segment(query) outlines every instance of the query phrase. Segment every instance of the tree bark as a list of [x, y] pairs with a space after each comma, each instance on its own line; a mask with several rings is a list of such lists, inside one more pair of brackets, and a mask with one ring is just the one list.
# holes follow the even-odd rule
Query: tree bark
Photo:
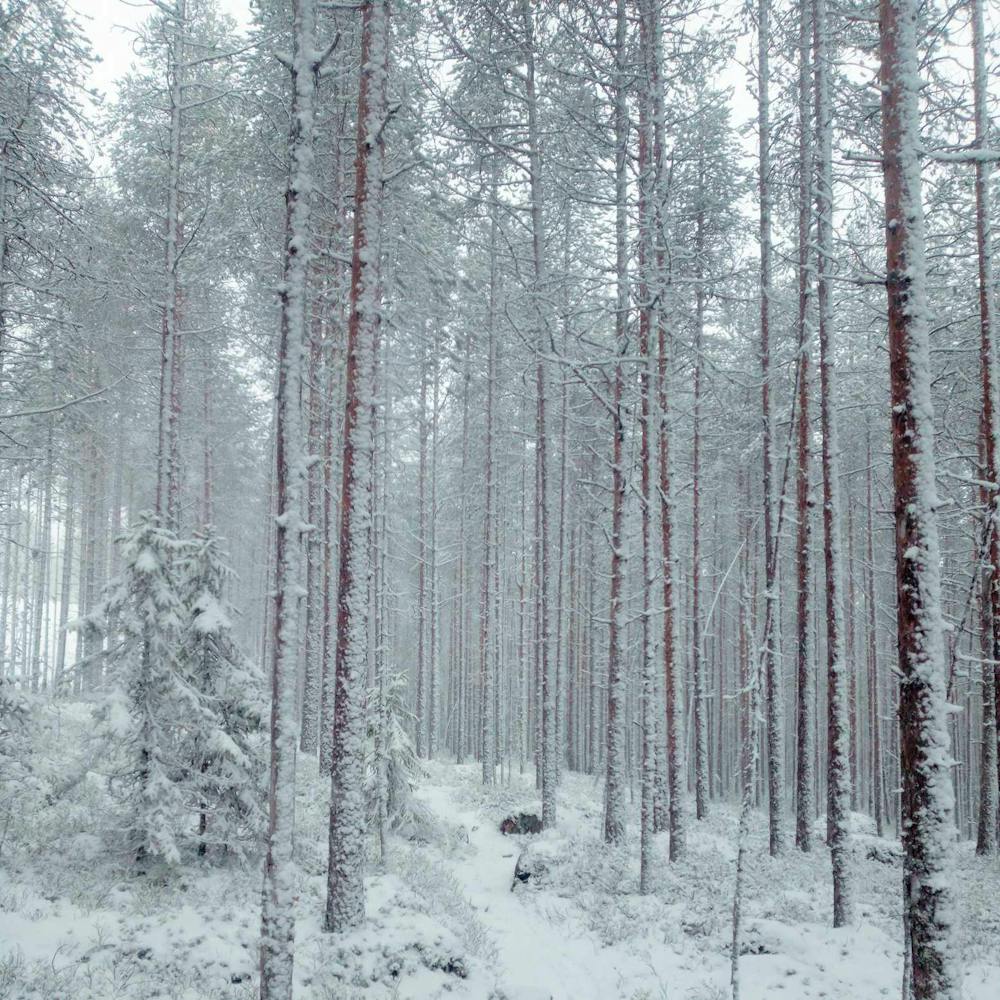
[[848, 670], [844, 650], [843, 563], [841, 552], [841, 513], [838, 465], [839, 453], [833, 351], [831, 280], [833, 233], [832, 112], [830, 104], [830, 61], [826, 0], [813, 0], [815, 81], [815, 104], [818, 153], [816, 195], [817, 223], [817, 283], [819, 320], [821, 456], [823, 480], [823, 522], [827, 632], [826, 639], [828, 696], [828, 824], [833, 876], [833, 926], [840, 927], [851, 921], [849, 856], [850, 768], [850, 721], [846, 687]]
[[280, 302], [279, 364], [276, 423], [276, 463], [277, 511], [275, 541], [275, 589], [271, 662], [271, 751], [260, 957], [260, 1000], [291, 1000], [294, 948], [296, 875], [293, 851], [295, 820], [296, 720], [295, 705], [299, 628], [303, 480], [305, 476], [301, 414], [301, 382], [306, 329], [308, 255], [312, 181], [313, 101], [315, 87], [314, 46], [314, 16], [312, 0], [293, 0], [292, 106], [289, 139], [289, 169], [285, 200], [285, 250]]
[[924, 227], [919, 157], [920, 140], [918, 96], [917, 0], [880, 0], [880, 42], [892, 440], [896, 536], [897, 621], [900, 681], [900, 749], [904, 862], [904, 903], [905, 949], [911, 958], [913, 1000], [957, 1000], [961, 989], [950, 946], [951, 892], [949, 870], [954, 801], [951, 786], [940, 590], [930, 371]]
[[815, 778], [812, 761], [815, 738], [815, 711], [810, 650], [812, 605], [810, 561], [811, 505], [809, 480], [811, 459], [809, 394], [811, 339], [808, 316], [810, 293], [809, 248], [812, 199], [812, 145], [810, 103], [811, 4], [802, 1], [799, 8], [799, 40], [798, 121], [799, 130], [798, 309], [799, 342], [797, 455], [796, 478], [797, 534], [796, 539], [797, 606], [796, 817], [795, 844], [801, 851], [810, 852]]
[[332, 751], [328, 881], [325, 928], [336, 933], [361, 924], [365, 914], [364, 873], [365, 808], [363, 782], [365, 724], [363, 687], [367, 663], [370, 556], [371, 490], [373, 474], [371, 403], [375, 340], [380, 319], [380, 247], [384, 170], [384, 129], [388, 114], [387, 97], [389, 31], [389, 6], [387, 0], [375, 0], [362, 7], [361, 81], [358, 100], [355, 207], [347, 355], [336, 642], [334, 725]]
[[758, 104], [759, 168], [758, 172], [760, 251], [760, 351], [762, 382], [763, 513], [765, 553], [765, 623], [762, 645], [765, 662], [769, 817], [769, 850], [772, 857], [781, 854], [784, 844], [781, 822], [784, 775], [783, 717], [783, 690], [780, 667], [775, 646], [778, 632], [777, 539], [774, 527], [774, 496], [772, 455], [774, 434], [771, 406], [770, 333], [771, 257], [769, 57], [770, 31], [770, 0], [758, 0]]

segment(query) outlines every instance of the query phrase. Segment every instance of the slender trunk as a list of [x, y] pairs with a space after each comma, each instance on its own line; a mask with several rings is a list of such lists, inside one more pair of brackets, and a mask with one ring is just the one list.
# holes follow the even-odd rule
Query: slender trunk
[[672, 861], [679, 859], [684, 852], [686, 831], [684, 798], [686, 781], [683, 698], [684, 694], [683, 672], [675, 662], [676, 642], [675, 591], [676, 558], [674, 552], [674, 500], [671, 467], [670, 363], [668, 351], [667, 306], [668, 283], [665, 228], [666, 194], [663, 162], [665, 121], [662, 76], [660, 70], [661, 53], [659, 7], [651, 2], [648, 9], [650, 43], [649, 82], [652, 104], [653, 138], [653, 190], [655, 233], [655, 285], [657, 341], [657, 406], [659, 421], [659, 445], [658, 464], [663, 595], [663, 645], [665, 720], [667, 747], [667, 781], [669, 789], [669, 856]]
[[832, 110], [830, 104], [830, 62], [826, 0], [814, 0], [815, 107], [818, 153], [816, 195], [817, 223], [817, 275], [820, 369], [820, 415], [822, 436], [823, 518], [827, 630], [826, 635], [828, 695], [828, 812], [833, 881], [833, 923], [836, 928], [851, 922], [851, 908], [849, 879], [850, 745], [850, 720], [846, 688], [848, 668], [844, 654], [843, 563], [841, 553], [841, 521], [838, 442], [833, 349], [831, 275], [833, 246]]
[[481, 584], [480, 621], [481, 701], [480, 726], [480, 749], [483, 784], [492, 784], [496, 779], [496, 763], [494, 731], [496, 724], [495, 702], [497, 682], [493, 652], [498, 624], [493, 619], [494, 604], [492, 594], [494, 561], [497, 557], [493, 526], [495, 497], [494, 480], [494, 416], [495, 346], [494, 329], [496, 302], [496, 287], [495, 246], [497, 218], [494, 211], [491, 221], [491, 267], [487, 327], [487, 355], [484, 471], [483, 574]]
[[306, 322], [309, 329], [308, 367], [307, 386], [308, 391], [307, 430], [308, 452], [311, 460], [306, 475], [306, 520], [308, 524], [305, 542], [306, 580], [306, 610], [303, 689], [299, 746], [304, 754], [315, 756], [317, 752], [321, 694], [324, 601], [322, 592], [324, 553], [323, 463], [318, 460], [322, 446], [324, 383], [323, 360], [323, 327], [321, 307], [318, 302], [313, 304], [313, 315]]
[[872, 787], [873, 809], [877, 835], [883, 837], [885, 820], [884, 812], [883, 767], [882, 757], [880, 680], [878, 662], [876, 595], [874, 571], [874, 513], [873, 502], [871, 434], [869, 427], [866, 433], [866, 512], [867, 520], [866, 543], [866, 576], [868, 629], [869, 711], [870, 715], [872, 760]]
[[624, 839], [626, 818], [625, 785], [627, 778], [626, 764], [627, 684], [623, 642], [625, 609], [623, 588], [625, 564], [624, 551], [624, 513], [625, 501], [623, 397], [624, 377], [620, 360], [615, 366], [612, 429], [613, 438], [612, 459], [612, 496], [611, 559], [607, 709], [606, 770], [604, 838], [608, 843], [619, 843]]
[[[347, 298], [346, 267], [335, 263], [332, 284], [338, 305], [332, 308], [327, 332], [323, 471], [324, 485], [323, 508], [324, 537], [323, 548], [323, 621], [319, 732], [319, 770], [323, 775], [330, 774], [335, 692], [335, 644], [333, 632], [333, 603], [335, 596], [334, 569], [337, 562], [337, 532], [339, 528], [339, 506], [335, 508], [335, 485], [338, 481], [343, 409], [341, 373], [345, 367], [343, 362], [346, 352], [346, 311], [343, 304]], [[334, 220], [330, 243], [339, 248], [345, 226], [346, 199], [345, 157], [338, 137], [334, 151]]]
[[[991, 194], [991, 162], [984, 158], [976, 161], [976, 225], [979, 289], [980, 347], [983, 403], [983, 430], [985, 441], [985, 463], [984, 478], [990, 485], [987, 498], [989, 571], [988, 576], [988, 603], [990, 628], [990, 658], [993, 662], [993, 708], [983, 711], [984, 739], [992, 739], [992, 747], [987, 755], [995, 762], [996, 778], [993, 783], [992, 810], [997, 810], [997, 788], [1000, 783], [1000, 753], [997, 720], [1000, 716], [1000, 489], [997, 485], [1000, 468], [996, 449], [1000, 438], [1000, 404], [997, 399], [1000, 388], [1000, 370], [998, 366], [995, 323], [995, 291], [992, 254]], [[983, 0], [971, 0], [973, 29], [974, 87], [976, 148], [984, 150], [989, 147], [988, 85]], [[993, 732], [986, 731], [992, 720]]]
[[522, 0], [521, 11], [524, 30], [524, 53], [526, 68], [524, 77], [530, 188], [533, 273], [533, 304], [537, 325], [537, 346], [535, 364], [536, 399], [536, 458], [538, 473], [539, 567], [538, 631], [539, 635], [539, 666], [541, 686], [541, 745], [540, 749], [543, 825], [547, 828], [556, 823], [557, 743], [556, 681], [552, 651], [552, 632], [551, 527], [549, 521], [548, 481], [547, 374], [543, 352], [546, 340], [547, 323], [543, 298], [546, 283], [545, 266], [546, 246], [543, 209], [544, 203], [541, 148], [535, 68], [534, 14], [530, 0]]
[[[733, 1000], [740, 999], [740, 970], [739, 963], [743, 910], [743, 900], [749, 844], [750, 822], [754, 804], [760, 750], [759, 725], [761, 685], [760, 659], [755, 656], [748, 663], [748, 672], [752, 669], [744, 689], [747, 704], [745, 725], [741, 755], [742, 759], [741, 804], [737, 841], [736, 873], [732, 913], [732, 929], [730, 953], [731, 987]], [[750, 624], [754, 615], [746, 610], [750, 600], [749, 582], [744, 568], [741, 598], [742, 613], [740, 620], [747, 623], [748, 632], [752, 631]]]
[[427, 673], [427, 596], [428, 592], [427, 575], [427, 460], [428, 450], [426, 330], [421, 350], [418, 431], [419, 443], [417, 515], [418, 523], [417, 588], [417, 649], [415, 715], [415, 752], [420, 759], [425, 755], [427, 711], [426, 701]]
[[[67, 627], [69, 616], [75, 534], [75, 525], [74, 521], [76, 472], [75, 464], [71, 462], [67, 469], [64, 506], [64, 528], [58, 626], [53, 688], [55, 695], [60, 694], [66, 662], [67, 642]], [[0, 660], [3, 655], [3, 646], [0, 640]]]
[[799, 345], [797, 466], [796, 471], [797, 526], [796, 548], [797, 600], [796, 826], [795, 843], [801, 851], [810, 851], [815, 777], [813, 769], [813, 749], [815, 741], [815, 711], [810, 653], [811, 623], [810, 523], [811, 507], [809, 482], [810, 470], [810, 428], [809, 393], [811, 339], [808, 324], [810, 291], [809, 256], [812, 157], [810, 106], [810, 72], [811, 18], [810, 3], [801, 2], [799, 12], [798, 123], [799, 127], [798, 312]]
[[[704, 251], [704, 213], [699, 207], [694, 244], [695, 261], [696, 299], [695, 308], [692, 431], [692, 550], [691, 573], [692, 600], [691, 613], [691, 636], [693, 695], [696, 819], [705, 819], [708, 814], [709, 774], [706, 698], [703, 656], [703, 627], [700, 597], [701, 585], [700, 449], [700, 421], [702, 362], [701, 354], [704, 324], [705, 297], [701, 259]], [[699, 162], [699, 188], [704, 184], [703, 163]]]
[[654, 319], [649, 269], [655, 261], [652, 204], [654, 192], [651, 80], [654, 71], [651, 65], [655, 56], [649, 6], [645, 2], [640, 9], [640, 43], [644, 74], [640, 97], [639, 150], [639, 246], [640, 350], [642, 361], [640, 370], [641, 418], [640, 463], [641, 468], [642, 608], [641, 713], [642, 722], [640, 892], [652, 891], [654, 857], [653, 837], [656, 827], [656, 775], [658, 732], [658, 694], [654, 661], [653, 604], [655, 557], [653, 527], [653, 435], [655, 431], [655, 363], [651, 342]]
[[181, 247], [180, 175], [182, 148], [182, 120], [185, 66], [186, 0], [175, 0], [174, 9], [167, 17], [173, 21], [168, 57], [169, 105], [167, 201], [165, 244], [165, 287], [162, 308], [159, 404], [158, 473], [156, 496], [156, 510], [169, 526], [176, 529], [179, 512], [179, 433], [181, 361], [179, 260]]
[[769, 814], [769, 849], [772, 856], [780, 854], [784, 846], [782, 827], [782, 801], [784, 777], [783, 716], [783, 688], [776, 647], [778, 629], [777, 616], [777, 540], [774, 524], [774, 493], [772, 459], [774, 433], [771, 405], [770, 334], [771, 254], [769, 61], [770, 27], [770, 0], [759, 0], [758, 17], [758, 86], [760, 278], [760, 348], [762, 383], [763, 512], [765, 557], [765, 624], [763, 642], [766, 687]]
[[[624, 840], [626, 822], [625, 783], [627, 779], [627, 678], [623, 645], [625, 624], [625, 546], [624, 525], [626, 484], [624, 446], [625, 431], [623, 405], [624, 383], [623, 365], [620, 356], [615, 361], [612, 424], [611, 562], [608, 672], [608, 699], [604, 839], [611, 844]], [[626, 100], [626, 13], [624, 0], [617, 0], [615, 134], [616, 180], [616, 256], [617, 296], [615, 322], [616, 339], [615, 348], [619, 355], [626, 353], [628, 332], [627, 213], [627, 162], [628, 116]]]
[[35, 560], [35, 591], [32, 612], [32, 631], [30, 655], [30, 684], [32, 692], [36, 692], [44, 685], [43, 664], [43, 629], [48, 601], [48, 575], [50, 563], [53, 460], [53, 430], [50, 422], [47, 434], [46, 457], [43, 482], [41, 486], [41, 506]]
[[456, 700], [455, 713], [456, 729], [454, 747], [457, 762], [462, 763], [465, 755], [466, 737], [465, 721], [466, 677], [465, 663], [467, 646], [466, 641], [467, 568], [469, 436], [469, 424], [472, 329], [466, 331], [462, 372], [462, 436], [460, 482], [460, 509], [455, 611], [456, 625], [456, 651], [454, 662], [457, 674], [453, 679], [456, 686]]
[[435, 335], [433, 346], [434, 363], [431, 406], [432, 416], [430, 451], [429, 542], [429, 580], [428, 603], [429, 626], [428, 633], [428, 654], [426, 748], [428, 759], [432, 759], [435, 751], [438, 692], [438, 580], [437, 557], [437, 474], [438, 428], [440, 397], [440, 366], [438, 362], [439, 346]]

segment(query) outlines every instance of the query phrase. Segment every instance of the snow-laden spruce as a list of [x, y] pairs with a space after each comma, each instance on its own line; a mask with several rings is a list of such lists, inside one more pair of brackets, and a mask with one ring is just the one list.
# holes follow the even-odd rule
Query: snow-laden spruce
[[144, 512], [120, 540], [122, 575], [109, 585], [101, 615], [108, 642], [106, 665], [108, 689], [97, 711], [97, 738], [105, 744], [110, 787], [121, 805], [120, 824], [129, 849], [139, 867], [154, 858], [179, 863], [186, 829], [192, 825], [184, 779], [190, 779], [186, 741], [188, 718], [199, 709], [196, 691], [186, 680], [180, 652], [184, 621], [184, 605], [173, 564], [179, 552], [178, 540], [153, 513]]
[[192, 718], [189, 733], [192, 777], [197, 796], [199, 853], [206, 854], [212, 848], [243, 853], [246, 847], [256, 848], [264, 826], [261, 739], [265, 711], [262, 670], [239, 647], [233, 635], [234, 611], [225, 598], [225, 588], [234, 573], [226, 561], [219, 540], [210, 527], [182, 545], [178, 568], [184, 612], [184, 627], [181, 657], [186, 676], [198, 696], [200, 712]]
[[119, 541], [123, 572], [108, 588], [99, 626], [107, 637], [106, 690], [97, 709], [99, 756], [120, 809], [119, 824], [136, 865], [143, 866], [155, 859], [176, 865], [187, 848], [206, 854], [210, 847], [238, 853], [257, 848], [261, 821], [258, 750], [254, 735], [260, 726], [261, 694], [259, 674], [239, 649], [231, 633], [232, 613], [222, 594], [229, 571], [211, 533], [182, 542], [151, 513], [143, 513]]

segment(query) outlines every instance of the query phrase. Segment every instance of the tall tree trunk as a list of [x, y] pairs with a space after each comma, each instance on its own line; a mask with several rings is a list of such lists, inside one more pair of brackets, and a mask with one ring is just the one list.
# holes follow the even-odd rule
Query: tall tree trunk
[[629, 293], [627, 267], [627, 160], [628, 118], [626, 90], [626, 13], [624, 0], [617, 0], [616, 45], [615, 147], [616, 177], [616, 272], [617, 294], [615, 322], [617, 357], [615, 361], [612, 422], [611, 562], [608, 673], [608, 717], [607, 728], [604, 839], [611, 844], [624, 840], [626, 820], [625, 783], [627, 779], [627, 685], [624, 649], [625, 609], [624, 577], [625, 573], [624, 526], [626, 484], [624, 446], [625, 430], [623, 408], [624, 376], [621, 355], [627, 352]]
[[656, 786], [658, 735], [658, 689], [654, 659], [653, 607], [656, 563], [653, 524], [653, 485], [655, 478], [653, 444], [657, 427], [655, 389], [655, 358], [651, 343], [655, 311], [651, 297], [656, 277], [651, 280], [650, 269], [655, 263], [653, 199], [655, 195], [653, 152], [654, 145], [652, 115], [654, 105], [651, 82], [655, 70], [652, 64], [656, 56], [648, 2], [640, 7], [640, 40], [642, 71], [638, 144], [639, 164], [639, 311], [641, 422], [640, 458], [642, 493], [641, 501], [642, 581], [641, 719], [642, 723], [641, 792], [640, 893], [652, 891], [654, 858], [653, 836], [656, 831]]
[[538, 601], [539, 665], [541, 685], [541, 780], [543, 823], [546, 828], [556, 823], [557, 746], [557, 688], [552, 651], [552, 583], [551, 526], [549, 522], [548, 478], [547, 373], [543, 354], [548, 326], [543, 299], [546, 281], [546, 242], [544, 228], [544, 200], [541, 145], [535, 63], [535, 15], [530, 0], [522, 0], [521, 11], [524, 33], [523, 47], [526, 68], [524, 78], [527, 127], [533, 272], [533, 305], [538, 329], [535, 365], [536, 399], [536, 458], [538, 475], [539, 563], [539, 597]]
[[801, 851], [810, 851], [815, 779], [813, 767], [813, 749], [815, 741], [815, 711], [810, 651], [811, 625], [810, 521], [811, 517], [810, 482], [810, 425], [809, 392], [811, 340], [808, 315], [810, 294], [809, 247], [812, 207], [812, 146], [810, 100], [811, 5], [804, 0], [799, 4], [798, 153], [799, 186], [798, 251], [798, 318], [799, 338], [797, 466], [796, 470], [797, 534], [796, 541], [797, 605], [796, 820], [795, 844]]
[[[53, 689], [56, 696], [60, 694], [66, 662], [69, 614], [75, 535], [75, 500], [76, 466], [71, 461], [67, 468], [64, 505], [64, 525], [60, 593]], [[0, 660], [3, 656], [3, 643], [0, 637]], [[0, 627], [2, 627], [2, 611], [0, 611]]]
[[384, 172], [384, 129], [387, 113], [389, 6], [387, 0], [375, 0], [362, 7], [361, 81], [358, 98], [355, 209], [347, 357], [337, 615], [334, 727], [332, 751], [328, 881], [325, 928], [336, 933], [362, 923], [365, 911], [364, 874], [365, 809], [363, 783], [365, 724], [363, 687], [367, 662], [369, 583], [371, 574], [369, 540], [371, 516], [370, 495], [373, 472], [373, 443], [370, 411], [376, 335], [380, 319], [380, 242]]
[[[987, 516], [989, 566], [987, 600], [991, 629], [989, 646], [993, 672], [992, 688], [994, 699], [992, 709], [983, 708], [983, 738], [993, 743], [987, 755], [994, 763], [996, 772], [991, 800], [986, 803], [987, 809], [997, 810], [997, 788], [1000, 781], [1000, 754], [997, 721], [1000, 716], [1000, 489], [997, 485], [1000, 468], [996, 449], [1000, 438], [1000, 405], [997, 394], [1000, 390], [995, 323], [995, 290], [992, 254], [991, 193], [991, 162], [986, 158], [976, 160], [976, 224], [979, 290], [980, 348], [983, 404], [983, 431], [985, 442], [985, 463], [984, 478], [988, 483]], [[983, 5], [982, 0], [971, 0], [973, 29], [974, 92], [976, 148], [986, 150], [989, 146], [988, 83]], [[983, 694], [985, 700], [988, 688], [984, 683]]]
[[818, 153], [816, 193], [817, 223], [817, 275], [820, 369], [820, 415], [822, 436], [823, 518], [827, 633], [826, 638], [828, 697], [828, 823], [833, 875], [833, 926], [842, 927], [851, 920], [849, 875], [850, 749], [850, 721], [846, 687], [848, 668], [844, 656], [843, 562], [841, 552], [841, 523], [838, 440], [833, 353], [831, 278], [833, 243], [832, 109], [830, 103], [830, 60], [826, 0], [813, 0], [815, 81], [815, 109]]
[[426, 326], [421, 345], [418, 432], [419, 441], [417, 517], [418, 522], [417, 587], [417, 650], [415, 706], [415, 753], [420, 758], [425, 757], [427, 715], [426, 693], [427, 689], [427, 636], [428, 626], [427, 533], [428, 529], [427, 506], [428, 425], [427, 412], [427, 363]]
[[868, 628], [869, 707], [871, 732], [873, 809], [877, 835], [881, 837], [884, 833], [884, 798], [881, 702], [878, 656], [876, 596], [874, 569], [874, 537], [873, 478], [870, 425], [866, 432], [866, 577]]
[[[498, 623], [493, 620], [494, 603], [492, 598], [493, 564], [497, 556], [494, 545], [494, 404], [495, 364], [494, 326], [496, 302], [496, 278], [495, 255], [491, 253], [491, 268], [487, 325], [487, 356], [484, 473], [483, 572], [481, 584], [480, 621], [481, 701], [480, 726], [480, 749], [483, 784], [492, 784], [496, 779], [496, 765], [494, 732], [497, 722], [495, 715], [496, 678], [493, 651]], [[494, 214], [491, 224], [491, 245], [496, 236], [496, 219]]]
[[156, 496], [156, 511], [171, 528], [177, 529], [179, 513], [179, 460], [180, 380], [182, 367], [180, 323], [181, 293], [178, 273], [182, 239], [181, 234], [180, 176], [182, 149], [182, 118], [185, 82], [187, 0], [175, 0], [173, 11], [165, 15], [172, 22], [168, 56], [169, 104], [167, 199], [165, 242], [165, 291], [162, 309], [159, 402], [158, 473]]
[[325, 533], [323, 497], [323, 462], [319, 460], [322, 446], [324, 386], [322, 305], [314, 301], [311, 315], [305, 322], [309, 330], [307, 435], [310, 462], [306, 475], [306, 519], [308, 526], [305, 541], [306, 585], [306, 608], [303, 691], [299, 744], [302, 753], [315, 756], [318, 749], [318, 730], [320, 714], [324, 615], [324, 597], [322, 593]]
[[47, 432], [46, 457], [41, 488], [41, 506], [35, 560], [35, 592], [32, 611], [32, 631], [30, 655], [30, 684], [32, 692], [37, 692], [44, 685], [45, 677], [43, 671], [48, 666], [43, 663], [43, 629], [48, 602], [51, 537], [52, 483], [53, 477], [53, 430], [50, 422]]
[[[334, 568], [338, 561], [339, 503], [335, 508], [342, 439], [343, 388], [342, 373], [345, 367], [347, 312], [344, 304], [348, 297], [347, 269], [344, 265], [334, 261], [332, 285], [338, 304], [331, 308], [327, 327], [323, 467], [323, 610], [322, 660], [320, 687], [319, 752], [320, 774], [330, 774], [335, 692], [335, 644], [333, 625], [335, 593]], [[334, 215], [331, 238], [332, 247], [339, 247], [346, 230], [346, 159], [339, 136], [334, 149]], [[342, 122], [346, 120], [347, 109], [345, 101]]]
[[777, 538], [774, 522], [774, 493], [772, 459], [774, 433], [771, 406], [770, 332], [771, 257], [770, 149], [769, 66], [770, 26], [770, 0], [758, 0], [758, 81], [760, 282], [760, 351], [762, 382], [763, 511], [765, 560], [765, 622], [762, 646], [765, 661], [769, 814], [769, 849], [772, 856], [780, 855], [784, 845], [782, 826], [782, 802], [784, 777], [783, 714], [783, 688], [776, 648], [778, 630]]
[[[701, 553], [700, 422], [702, 363], [701, 357], [704, 325], [705, 293], [703, 284], [704, 218], [703, 208], [698, 208], [694, 241], [695, 267], [695, 282], [694, 363], [692, 409], [692, 478], [691, 643], [693, 695], [696, 818], [700, 820], [707, 818], [709, 789], [708, 730], [701, 602]], [[704, 170], [702, 158], [699, 153], [699, 189], [704, 185]]]
[[911, 958], [913, 1000], [957, 1000], [961, 989], [949, 942], [952, 906], [949, 868], [953, 810], [940, 598], [939, 551], [936, 517], [933, 411], [931, 397], [925, 245], [919, 154], [921, 144], [918, 101], [917, 0], [880, 0], [883, 166], [884, 170], [893, 475], [895, 498], [898, 645], [900, 678], [900, 757], [902, 788], [905, 947]]
[[309, 230], [312, 186], [313, 106], [316, 72], [314, 64], [314, 15], [312, 0], [293, 0], [292, 102], [289, 138], [289, 167], [285, 201], [285, 249], [280, 301], [280, 328], [276, 426], [277, 515], [275, 537], [275, 589], [271, 662], [271, 752], [260, 958], [260, 1000], [291, 1000], [296, 896], [293, 844], [295, 821], [296, 720], [295, 703], [299, 629], [303, 478], [305, 474], [301, 413], [301, 386], [306, 327]]
[[647, 12], [651, 50], [649, 61], [649, 83], [652, 105], [653, 140], [653, 189], [655, 236], [655, 285], [653, 291], [656, 300], [657, 356], [658, 464], [663, 595], [663, 649], [667, 774], [669, 793], [669, 857], [674, 862], [684, 853], [686, 831], [684, 800], [686, 777], [684, 724], [684, 677], [675, 660], [677, 645], [675, 607], [676, 591], [674, 586], [677, 568], [674, 550], [674, 497], [671, 470], [670, 367], [667, 313], [668, 276], [666, 257], [666, 182], [663, 161], [665, 141], [665, 120], [661, 63], [661, 29], [658, 4], [648, 0]]

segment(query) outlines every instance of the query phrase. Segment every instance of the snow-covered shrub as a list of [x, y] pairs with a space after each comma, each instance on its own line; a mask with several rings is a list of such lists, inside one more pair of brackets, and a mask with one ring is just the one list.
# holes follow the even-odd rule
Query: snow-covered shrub
[[12, 821], [32, 815], [48, 791], [48, 782], [34, 764], [34, 753], [38, 727], [38, 711], [31, 696], [20, 690], [10, 679], [0, 678], [0, 853], [2, 853]]
[[495, 965], [498, 958], [496, 944], [481, 915], [467, 897], [461, 885], [446, 861], [439, 861], [413, 849], [404, 849], [394, 856], [394, 864], [401, 879], [413, 892], [416, 906], [442, 923], [458, 937], [467, 952], [489, 965]]
[[431, 839], [435, 821], [429, 809], [414, 796], [413, 792], [422, 767], [405, 725], [406, 710], [404, 706], [407, 682], [405, 675], [395, 674], [386, 679], [381, 691], [377, 686], [369, 692], [365, 779], [365, 789], [368, 821], [370, 829], [378, 829], [380, 804], [385, 802], [385, 821], [387, 829], [409, 839], [422, 840]]
[[191, 782], [197, 797], [199, 852], [204, 854], [211, 845], [238, 851], [244, 843], [256, 843], [263, 825], [261, 780], [263, 771], [260, 738], [264, 712], [262, 670], [243, 653], [232, 635], [233, 610], [224, 597], [225, 585], [233, 574], [210, 527], [183, 545], [178, 571], [185, 616], [181, 654], [182, 667], [199, 700], [199, 709], [188, 732]]

